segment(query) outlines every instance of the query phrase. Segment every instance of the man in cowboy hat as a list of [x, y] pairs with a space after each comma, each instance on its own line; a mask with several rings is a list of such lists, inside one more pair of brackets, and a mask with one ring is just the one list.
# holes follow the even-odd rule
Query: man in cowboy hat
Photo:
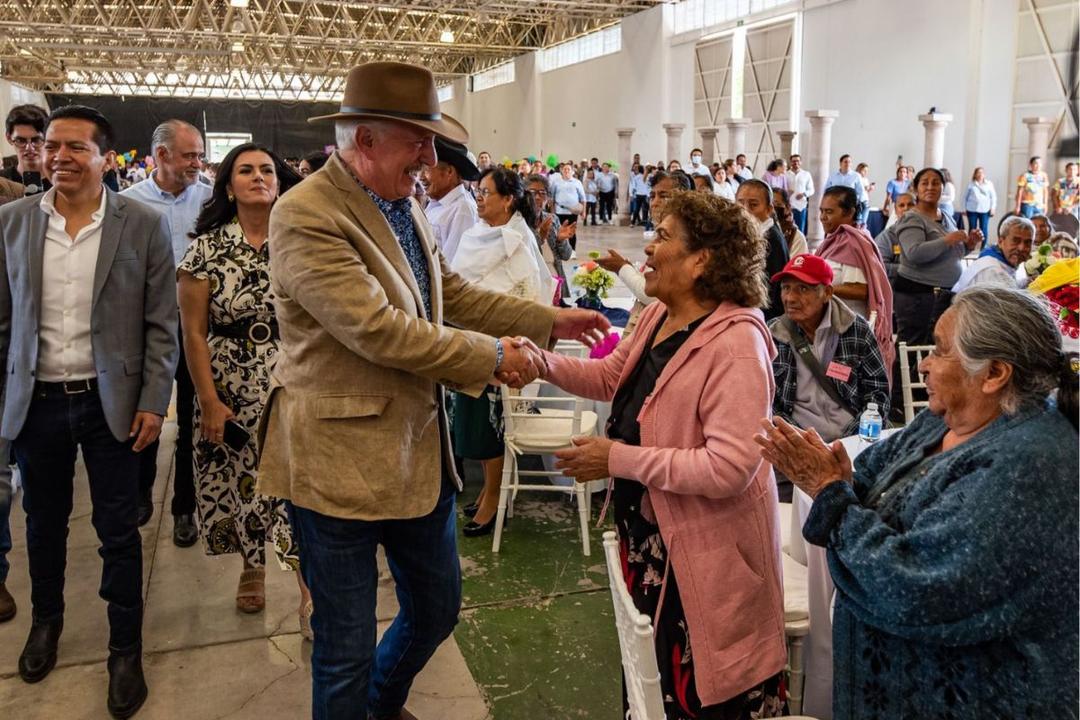
[[[553, 338], [589, 338], [607, 329], [607, 321], [593, 312], [549, 308], [476, 288], [450, 272], [420, 207], [411, 198], [414, 172], [436, 164], [435, 137], [463, 144], [469, 137], [463, 126], [440, 112], [433, 75], [422, 67], [383, 61], [359, 66], [349, 73], [340, 113], [316, 119], [335, 121], [338, 150], [323, 167], [276, 203], [270, 221], [271, 273], [282, 345], [261, 427], [260, 492], [291, 500], [303, 572], [314, 600], [313, 718], [414, 718], [404, 708], [411, 682], [455, 625], [460, 605], [460, 567], [456, 549], [454, 497], [461, 485], [453, 463], [443, 402], [443, 387], [477, 396], [496, 379], [518, 385], [536, 378], [544, 362], [508, 335], [523, 335], [544, 346]], [[376, 547], [383, 544], [402, 609], [375, 648], [377, 580]]]
[[436, 136], [435, 147], [438, 160], [436, 165], [424, 169], [421, 176], [430, 200], [424, 211], [426, 216], [434, 231], [437, 244], [448, 264], [452, 264], [462, 234], [477, 224], [478, 218], [476, 203], [463, 181], [477, 181], [480, 176], [480, 171], [470, 158], [465, 146]]

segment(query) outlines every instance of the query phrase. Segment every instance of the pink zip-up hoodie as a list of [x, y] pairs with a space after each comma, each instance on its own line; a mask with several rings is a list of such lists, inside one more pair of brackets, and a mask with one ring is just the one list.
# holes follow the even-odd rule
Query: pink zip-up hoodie
[[[770, 417], [774, 390], [771, 361], [776, 352], [761, 311], [725, 302], [692, 334], [666, 366], [640, 411], [641, 446], [614, 445], [609, 456], [610, 475], [642, 482], [648, 494], [642, 511], [654, 518], [665, 542], [690, 630], [697, 691], [704, 706], [724, 702], [780, 672], [786, 664], [778, 500], [772, 467], [762, 460], [753, 438], [762, 418]], [[608, 402], [635, 367], [666, 308], [658, 301], [645, 309], [635, 332], [604, 360], [585, 360], [546, 352], [549, 381], [575, 395]]]

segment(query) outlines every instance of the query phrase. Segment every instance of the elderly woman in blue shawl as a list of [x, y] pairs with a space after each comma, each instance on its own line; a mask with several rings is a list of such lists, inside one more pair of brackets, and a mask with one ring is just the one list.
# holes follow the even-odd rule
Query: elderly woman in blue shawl
[[815, 500], [802, 532], [809, 542], [825, 547], [836, 592], [834, 619], [834, 719], [839, 720], [922, 718], [982, 719], [987, 718], [1076, 717], [1078, 702], [1078, 489], [1077, 374], [1062, 352], [1060, 336], [1048, 311], [1033, 297], [1014, 289], [986, 285], [961, 292], [934, 328], [935, 348], [919, 368], [927, 378], [930, 406], [907, 427], [859, 455], [853, 471], [840, 443], [827, 446], [814, 431], [801, 431], [779, 420], [763, 421], [762, 455]]

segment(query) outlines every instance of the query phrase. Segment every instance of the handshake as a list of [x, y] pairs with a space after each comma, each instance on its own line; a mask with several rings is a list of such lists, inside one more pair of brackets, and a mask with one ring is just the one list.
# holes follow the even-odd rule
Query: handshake
[[496, 384], [505, 384], [512, 388], [519, 389], [531, 383], [537, 379], [545, 377], [547, 373], [547, 364], [541, 351], [529, 338], [520, 337], [504, 337], [500, 339], [503, 349], [503, 358], [495, 373], [494, 378]]

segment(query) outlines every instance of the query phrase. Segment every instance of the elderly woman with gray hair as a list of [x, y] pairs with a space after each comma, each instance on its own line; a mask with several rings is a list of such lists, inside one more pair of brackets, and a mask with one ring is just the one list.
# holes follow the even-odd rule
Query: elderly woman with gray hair
[[1078, 701], [1078, 529], [1077, 374], [1062, 352], [1060, 335], [1051, 316], [1036, 299], [1019, 290], [988, 286], [960, 292], [934, 328], [935, 348], [919, 367], [927, 379], [930, 405], [911, 425], [859, 454], [853, 470], [841, 444], [826, 445], [814, 431], [803, 432], [778, 419], [763, 421], [762, 455], [815, 499], [802, 533], [809, 542], [825, 547], [836, 590], [834, 617], [834, 719], [939, 717], [966, 718], [1074, 717]]

